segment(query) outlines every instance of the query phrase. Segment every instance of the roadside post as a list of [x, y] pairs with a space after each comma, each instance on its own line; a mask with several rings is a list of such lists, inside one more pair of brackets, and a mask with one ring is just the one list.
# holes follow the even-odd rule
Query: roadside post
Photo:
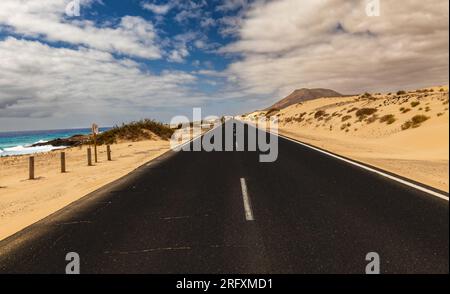
[[92, 166], [92, 159], [91, 148], [89, 148], [91, 147], [87, 148], [87, 156], [88, 166]]
[[97, 151], [97, 135], [99, 132], [99, 128], [97, 124], [93, 123], [92, 126], [92, 131], [94, 142], [94, 158], [96, 164], [98, 162]]
[[107, 160], [109, 161], [113, 160], [111, 158], [111, 150], [110, 145], [107, 145]]
[[30, 156], [29, 159], [29, 179], [31, 180], [35, 179], [34, 162], [34, 156]]
[[61, 152], [61, 173], [65, 173], [66, 171], [66, 167], [65, 152]]

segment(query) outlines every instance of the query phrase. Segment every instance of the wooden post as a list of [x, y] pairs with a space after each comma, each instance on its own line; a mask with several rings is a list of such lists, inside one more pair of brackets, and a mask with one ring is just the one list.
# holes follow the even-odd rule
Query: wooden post
[[61, 173], [65, 173], [66, 171], [66, 167], [65, 152], [61, 152]]
[[87, 154], [88, 166], [92, 166], [92, 158], [91, 149], [90, 146], [87, 150]]
[[113, 160], [111, 158], [111, 150], [110, 145], [107, 145], [107, 160], [109, 161]]
[[29, 179], [31, 180], [35, 179], [34, 161], [34, 156], [30, 156], [29, 159]]
[[94, 159], [96, 164], [98, 162], [97, 151], [97, 136], [95, 132], [94, 135]]

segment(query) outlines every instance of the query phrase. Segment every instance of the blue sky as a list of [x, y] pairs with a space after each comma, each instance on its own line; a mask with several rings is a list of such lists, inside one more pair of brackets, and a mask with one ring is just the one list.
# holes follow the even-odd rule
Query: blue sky
[[177, 115], [192, 116], [192, 107], [201, 107], [204, 115], [238, 114], [265, 107], [287, 95], [297, 88], [330, 88], [343, 93], [358, 93], [368, 91], [387, 91], [448, 83], [448, 1], [442, 0], [427, 1], [411, 0], [401, 4], [392, 0], [381, 0], [381, 14], [373, 18], [366, 14], [367, 0], [167, 0], [80, 0], [80, 16], [67, 16], [66, 7], [74, 0], [1, 0], [0, 5], [0, 131], [15, 130], [84, 127], [93, 122], [106, 126], [147, 117], [167, 122]]

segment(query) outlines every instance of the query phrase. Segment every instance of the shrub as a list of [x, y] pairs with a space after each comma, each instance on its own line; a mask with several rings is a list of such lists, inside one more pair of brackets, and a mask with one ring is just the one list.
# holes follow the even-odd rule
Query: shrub
[[359, 97], [364, 98], [372, 98], [373, 96], [369, 93], [367, 92], [363, 94]]
[[402, 111], [402, 113], [406, 113], [412, 110], [409, 108], [402, 108], [404, 109], [400, 111]]
[[351, 109], [346, 112], [349, 113], [350, 113], [355, 111], [359, 109], [356, 107], [355, 107], [351, 108]]
[[326, 115], [326, 112], [322, 110], [317, 111], [314, 115], [314, 116], [316, 119], [320, 118], [325, 115]]
[[401, 90], [397, 92], [397, 95], [403, 95], [407, 94], [406, 91], [402, 90]]
[[429, 118], [428, 116], [422, 115], [418, 115], [414, 116], [411, 120], [412, 121], [414, 125], [420, 124], [428, 120]]
[[401, 126], [402, 130], [406, 130], [412, 127], [412, 128], [416, 128], [421, 126], [421, 124], [429, 119], [429, 117], [424, 115], [416, 115], [410, 120], [406, 122]]
[[411, 128], [412, 124], [412, 122], [410, 121], [405, 122], [404, 124], [402, 124], [401, 128], [402, 130], [406, 130], [410, 128]]
[[163, 124], [153, 120], [145, 119], [143, 120], [137, 121], [126, 124], [122, 124], [121, 126], [116, 126], [109, 130], [102, 133], [98, 135], [97, 139], [97, 143], [101, 145], [104, 144], [111, 144], [116, 143], [118, 139], [122, 139], [127, 140], [136, 141], [144, 139], [151, 139], [151, 132], [158, 136], [164, 140], [169, 140], [173, 133], [175, 131]]
[[384, 116], [380, 118], [380, 123], [384, 123], [385, 122], [389, 125], [395, 122], [396, 121], [395, 116], [396, 115], [389, 114], [388, 115], [384, 115]]
[[356, 116], [360, 117], [365, 116], [371, 115], [375, 113], [376, 111], [377, 113], [377, 109], [375, 108], [364, 108], [360, 109], [356, 112]]
[[412, 104], [411, 105], [413, 108], [421, 104], [419, 103], [421, 102], [415, 101], [410, 103]]
[[344, 122], [350, 119], [351, 118], [353, 117], [351, 115], [347, 115], [343, 117], [342, 118], [342, 122]]
[[343, 130], [351, 126], [351, 124], [350, 123], [346, 123], [346, 124], [341, 125], [341, 130]]
[[431, 109], [428, 105], [425, 109], [426, 113], [427, 112], [431, 111]]
[[377, 115], [373, 115], [366, 120], [368, 124], [370, 124], [374, 122], [378, 119], [378, 116]]
[[271, 109], [267, 112], [265, 116], [267, 117], [265, 118], [270, 118], [270, 117], [275, 115], [276, 114], [281, 110], [277, 108], [273, 108]]

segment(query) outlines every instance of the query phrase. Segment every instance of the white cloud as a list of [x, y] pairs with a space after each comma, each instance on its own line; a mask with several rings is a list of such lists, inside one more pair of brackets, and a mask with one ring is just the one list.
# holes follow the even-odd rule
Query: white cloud
[[194, 19], [199, 18], [202, 16], [202, 12], [199, 10], [182, 10], [176, 15], [174, 19], [178, 22], [180, 23], [184, 23], [188, 21], [190, 19]]
[[449, 57], [449, 1], [443, 0], [423, 1], [419, 0], [401, 1], [387, 0], [381, 1], [381, 17], [368, 17], [365, 13], [365, 1], [335, 0], [281, 0], [255, 4], [239, 19], [228, 20], [234, 25], [232, 32], [238, 36], [238, 40], [222, 49], [224, 53], [239, 54], [242, 58], [230, 65], [227, 71], [231, 78], [237, 81], [245, 94], [260, 95], [274, 92], [280, 96], [287, 94], [294, 89], [300, 87], [322, 87], [333, 88], [344, 93], [353, 93], [368, 90], [396, 89], [448, 83]]
[[[130, 16], [123, 17], [115, 27], [97, 27], [94, 23], [75, 18], [71, 19], [67, 19], [65, 15], [65, 7], [68, 1], [52, 0], [31, 0], [27, 1], [7, 0], [0, 0], [0, 26], [6, 26], [15, 33], [27, 36], [44, 38], [49, 41], [58, 41], [70, 43], [76, 45], [81, 45], [100, 50], [151, 59], [156, 59], [161, 57], [161, 52], [155, 42], [157, 38], [153, 25], [149, 22], [140, 17]], [[86, 9], [92, 1], [84, 1], [85, 7]]]
[[211, 17], [207, 17], [203, 18], [200, 22], [200, 26], [204, 28], [211, 27], [216, 25], [216, 20]]
[[222, 4], [218, 5], [216, 9], [217, 11], [221, 11], [223, 12], [236, 10], [238, 9], [247, 7], [249, 5], [248, 2], [250, 1], [246, 0], [224, 0]]
[[172, 6], [173, 5], [168, 4], [158, 5], [152, 3], [148, 3], [144, 2], [143, 4], [142, 2], [142, 7], [147, 10], [151, 11], [156, 14], [162, 15], [166, 14], [171, 10]]
[[9, 37], [0, 42], [0, 54], [2, 62], [0, 64], [0, 117], [52, 117], [69, 118], [97, 113], [114, 115], [121, 114], [135, 115], [159, 107], [178, 107], [195, 105], [203, 99], [200, 94], [189, 89], [196, 80], [195, 76], [183, 72], [173, 71], [165, 71], [158, 75], [142, 70], [139, 64], [129, 59], [115, 59], [110, 53], [85, 48], [78, 50], [63, 48], [54, 48], [36, 41], [28, 41]]
[[242, 23], [243, 23], [243, 15], [237, 15], [235, 16], [226, 16], [219, 19], [219, 23], [221, 24], [219, 31], [223, 36], [231, 36], [238, 35], [240, 31]]

